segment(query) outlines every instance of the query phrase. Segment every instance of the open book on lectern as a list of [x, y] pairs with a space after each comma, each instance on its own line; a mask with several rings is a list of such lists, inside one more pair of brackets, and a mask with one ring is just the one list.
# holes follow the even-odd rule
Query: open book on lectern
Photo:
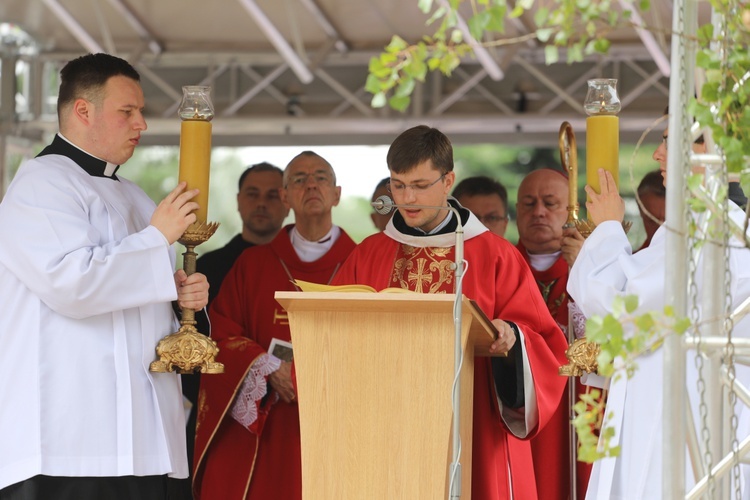
[[293, 282], [301, 291], [306, 292], [359, 292], [382, 293], [400, 293], [415, 294], [419, 293], [406, 289], [392, 287], [383, 289], [379, 292], [371, 286], [363, 284], [331, 285], [321, 284], [295, 279]]
[[[331, 285], [319, 284], [296, 279], [292, 282], [303, 292], [338, 292], [391, 293], [412, 294], [421, 295], [420, 293], [406, 289], [392, 287], [383, 289], [379, 292], [371, 286], [363, 284]], [[468, 299], [473, 308], [474, 313], [487, 330], [491, 332], [494, 338], [497, 339], [499, 332], [495, 326], [474, 300]], [[494, 356], [506, 356], [508, 353], [495, 353]]]

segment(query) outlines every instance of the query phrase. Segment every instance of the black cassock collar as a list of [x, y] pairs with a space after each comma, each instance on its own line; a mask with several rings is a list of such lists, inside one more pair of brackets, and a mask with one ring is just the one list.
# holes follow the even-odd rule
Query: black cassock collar
[[57, 134], [50, 145], [40, 152], [37, 157], [55, 154], [64, 156], [70, 158], [91, 176], [108, 178], [119, 182], [119, 180], [115, 174], [119, 167], [119, 165], [115, 167], [110, 176], [106, 174], [108, 163], [89, 154], [70, 143]]

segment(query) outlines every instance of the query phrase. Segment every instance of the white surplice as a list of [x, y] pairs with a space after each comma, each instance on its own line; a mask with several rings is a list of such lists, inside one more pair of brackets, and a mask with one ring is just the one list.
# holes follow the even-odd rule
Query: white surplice
[[179, 327], [170, 304], [177, 296], [173, 277], [175, 254], [162, 234], [148, 223], [156, 205], [131, 181], [91, 175], [65, 155], [51, 154], [28, 161], [19, 170], [0, 205], [0, 295], [3, 307], [0, 326], [0, 489], [38, 474], [57, 476], [187, 475], [184, 414], [178, 374], [149, 373], [158, 341]]
[[[615, 427], [616, 435], [610, 445], [621, 445], [620, 456], [597, 461], [594, 465], [586, 496], [587, 500], [603, 500], [662, 499], [662, 469], [663, 351], [659, 350], [637, 358], [638, 369], [629, 381], [625, 374], [612, 379], [606, 409], [605, 422]], [[599, 225], [587, 239], [571, 270], [567, 287], [571, 296], [587, 317], [610, 314], [615, 296], [635, 295], [639, 296], [639, 307], [635, 314], [642, 314], [648, 311], [662, 311], [665, 304], [666, 229], [663, 225], [656, 231], [650, 246], [634, 254], [620, 223], [609, 220]], [[750, 250], [743, 248], [730, 249], [728, 265], [732, 276], [730, 291], [734, 307], [750, 295]], [[701, 423], [698, 411], [699, 395], [696, 386], [695, 350], [687, 353], [687, 390], [695, 422]], [[748, 435], [749, 412], [738, 400], [737, 411], [740, 416], [739, 440]], [[733, 336], [750, 338], [750, 322], [747, 318], [736, 323]], [[750, 386], [750, 371], [747, 367], [736, 365], [737, 379], [746, 387]], [[695, 484], [689, 459], [686, 458], [686, 489]], [[741, 474], [743, 497], [748, 499], [747, 472], [744, 466]], [[729, 216], [740, 221], [744, 215], [734, 204]], [[696, 277], [699, 288], [702, 281], [700, 270]], [[735, 246], [741, 245], [735, 240], [730, 243]], [[714, 457], [714, 464], [720, 457]]]

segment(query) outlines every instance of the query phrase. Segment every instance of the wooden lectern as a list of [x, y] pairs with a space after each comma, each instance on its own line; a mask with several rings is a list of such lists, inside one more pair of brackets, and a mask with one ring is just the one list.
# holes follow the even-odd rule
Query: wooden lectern
[[[447, 497], [451, 457], [452, 395], [455, 331], [453, 317], [455, 295], [328, 292], [277, 292], [275, 297], [288, 313], [293, 344], [299, 403], [302, 456], [302, 487], [304, 500], [357, 499], [439, 499]], [[464, 297], [461, 310], [464, 356], [460, 379], [461, 469], [462, 499], [471, 499], [471, 475], [474, 355], [489, 355], [488, 349], [495, 337], [495, 329], [477, 305]]]

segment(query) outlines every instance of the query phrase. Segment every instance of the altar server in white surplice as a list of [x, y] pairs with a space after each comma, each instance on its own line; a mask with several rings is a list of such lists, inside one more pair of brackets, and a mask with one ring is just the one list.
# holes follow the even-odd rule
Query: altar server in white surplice
[[171, 301], [199, 310], [207, 303], [208, 285], [204, 276], [175, 271], [175, 255], [171, 246], [194, 219], [196, 190], [186, 191], [183, 183], [156, 206], [139, 187], [116, 174], [119, 165], [130, 159], [146, 125], [143, 115], [144, 99], [137, 72], [126, 61], [102, 53], [71, 60], [62, 70], [58, 104], [59, 134], [37, 157], [22, 164], [0, 205], [0, 396], [0, 500], [33, 499], [166, 499], [167, 476], [186, 477], [185, 420], [178, 374], [148, 372], [158, 341], [178, 328]]
[[[587, 205], [589, 216], [598, 226], [586, 240], [571, 270], [567, 287], [571, 296], [587, 317], [610, 314], [615, 296], [635, 295], [639, 296], [639, 307], [635, 314], [639, 315], [649, 311], [663, 311], [665, 303], [666, 226], [662, 225], [656, 232], [649, 246], [634, 254], [621, 224], [624, 214], [624, 204], [618, 193], [612, 175], [600, 169], [599, 176], [602, 192], [599, 196], [587, 185], [586, 190], [591, 200]], [[665, 451], [662, 446], [663, 390], [663, 349], [638, 357], [636, 374], [629, 380], [625, 374], [612, 379], [606, 409], [612, 420], [606, 414], [604, 421], [615, 428], [616, 436], [610, 444], [621, 446], [620, 456], [595, 462], [586, 496], [587, 500], [603, 500], [662, 499], [662, 458]], [[733, 308], [750, 296], [750, 251], [737, 240], [732, 238], [727, 265], [731, 273], [730, 293]], [[687, 353], [687, 390], [694, 419], [700, 426], [699, 400], [694, 350]], [[748, 435], [748, 409], [738, 400], [736, 411], [739, 415], [738, 437], [740, 442]], [[733, 336], [750, 337], [750, 321], [746, 318], [734, 324]], [[736, 364], [736, 379], [746, 387], [750, 386], [750, 372], [748, 367]], [[659, 162], [666, 183], [666, 147], [663, 143], [654, 153], [653, 158]], [[689, 458], [686, 454], [686, 492], [695, 484]], [[743, 499], [748, 498], [747, 467], [743, 465], [740, 480]], [[730, 201], [730, 218], [741, 222], [745, 214]], [[703, 277], [699, 271], [696, 280], [700, 292]], [[714, 466], [721, 457], [714, 457]]]

